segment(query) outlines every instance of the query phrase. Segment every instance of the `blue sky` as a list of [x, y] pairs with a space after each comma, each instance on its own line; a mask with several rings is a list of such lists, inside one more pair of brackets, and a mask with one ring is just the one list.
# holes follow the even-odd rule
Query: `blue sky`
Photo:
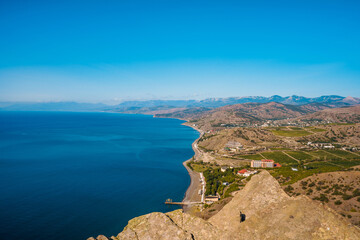
[[184, 1], [74, 1], [4, 1], [0, 1], [0, 101], [56, 101], [115, 102], [128, 99], [200, 99], [210, 97], [221, 97], [258, 95], [269, 96], [274, 94], [285, 95], [297, 94], [311, 97], [328, 94], [360, 97], [360, 1], [354, 1]]

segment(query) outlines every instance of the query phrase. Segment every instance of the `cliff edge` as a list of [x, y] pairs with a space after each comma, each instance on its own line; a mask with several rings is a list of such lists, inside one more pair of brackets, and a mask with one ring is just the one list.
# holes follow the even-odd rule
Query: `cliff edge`
[[[206, 221], [200, 218], [184, 213], [180, 210], [167, 213], [163, 213], [155, 212], [132, 219], [121, 233], [110, 239], [117, 240], [129, 239], [132, 240], [155, 239], [180, 239], [199, 240], [204, 239], [208, 240], [217, 239], [334, 239], [360, 239], [360, 230], [348, 222], [347, 220], [325, 205], [316, 202], [305, 196], [291, 197], [284, 192], [277, 181], [265, 170], [259, 174], [252, 177], [251, 181], [247, 184], [243, 190], [239, 191], [229, 203], [220, 211], [215, 215]], [[240, 212], [245, 215], [245, 221], [240, 222]], [[108, 239], [103, 236], [98, 236], [96, 239], [101, 240]], [[96, 240], [93, 237], [87, 240]]]

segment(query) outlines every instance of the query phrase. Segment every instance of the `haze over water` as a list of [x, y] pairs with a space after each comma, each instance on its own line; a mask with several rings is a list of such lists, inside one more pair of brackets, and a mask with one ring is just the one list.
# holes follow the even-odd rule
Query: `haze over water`
[[174, 119], [158, 119], [151, 116], [104, 113], [35, 112], [0, 112], [0, 235], [10, 239], [85, 239], [91, 236], [96, 236], [100, 233], [109, 236], [118, 234], [131, 218], [154, 211], [169, 211], [173, 209], [164, 205], [165, 198], [181, 201], [191, 180], [181, 162], [192, 157], [191, 143], [199, 136], [198, 132], [188, 127], [181, 125], [182, 121]]

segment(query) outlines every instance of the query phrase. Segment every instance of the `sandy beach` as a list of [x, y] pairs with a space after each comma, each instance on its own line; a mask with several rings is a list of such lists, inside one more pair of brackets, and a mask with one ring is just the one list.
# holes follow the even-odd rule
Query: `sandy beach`
[[[189, 174], [191, 179], [191, 182], [186, 192], [184, 197], [183, 202], [200, 202], [201, 200], [201, 195], [199, 195], [199, 190], [201, 190], [200, 175], [199, 173], [194, 171], [187, 166], [187, 163], [191, 161], [192, 159], [186, 160], [188, 161], [183, 162], [184, 167], [185, 167]], [[202, 131], [192, 126], [186, 125], [200, 132], [200, 134], [199, 138], [195, 140], [192, 144], [192, 147], [194, 151], [194, 158], [197, 159], [200, 155], [201, 154], [197, 147], [197, 143], [200, 138], [202, 137], [203, 133]], [[188, 205], [184, 205], [183, 209], [186, 211], [188, 210]]]

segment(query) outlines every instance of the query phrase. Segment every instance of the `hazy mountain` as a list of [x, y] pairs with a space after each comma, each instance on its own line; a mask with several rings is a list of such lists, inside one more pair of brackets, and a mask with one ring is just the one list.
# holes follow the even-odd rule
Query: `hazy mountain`
[[159, 106], [188, 107], [204, 107], [215, 108], [230, 105], [246, 103], [261, 103], [276, 102], [285, 104], [298, 105], [302, 105], [311, 103], [315, 103], [328, 104], [332, 107], [338, 107], [352, 105], [356, 104], [360, 104], [360, 98], [347, 97], [347, 98], [341, 96], [333, 95], [324, 96], [313, 98], [309, 98], [301, 96], [294, 95], [292, 96], [282, 97], [278, 95], [274, 95], [270, 97], [256, 96], [235, 97], [223, 98], [210, 98], [202, 100], [160, 100], [138, 101], [127, 101], [120, 104], [116, 107], [152, 107]]
[[147, 107], [147, 108], [151, 107], [164, 106], [178, 107], [182, 107], [193, 106], [200, 101], [192, 100], [148, 100], [146, 101], [127, 101], [123, 102], [118, 105], [115, 106], [115, 108], [119, 108], [119, 109], [123, 108], [134, 107]]
[[333, 108], [360, 104], [360, 99], [348, 96], [347, 98], [341, 96], [333, 95], [324, 96], [313, 98], [309, 98], [295, 95], [284, 97], [278, 95], [274, 95], [270, 97], [255, 96], [220, 98], [210, 98], [202, 100], [159, 100], [137, 101], [126, 101], [114, 106], [100, 104], [69, 102], [55, 102], [33, 103], [18, 103], [4, 102], [0, 103], [0, 110], [15, 111], [15, 110], [32, 111], [111, 111], [129, 113], [143, 113], [156, 112], [158, 110], [172, 112], [174, 108], [192, 108], [196, 107], [205, 108], [216, 108], [231, 105], [247, 103], [263, 103], [276, 102], [284, 104], [293, 105], [322, 104], [324, 108], [329, 107]]

